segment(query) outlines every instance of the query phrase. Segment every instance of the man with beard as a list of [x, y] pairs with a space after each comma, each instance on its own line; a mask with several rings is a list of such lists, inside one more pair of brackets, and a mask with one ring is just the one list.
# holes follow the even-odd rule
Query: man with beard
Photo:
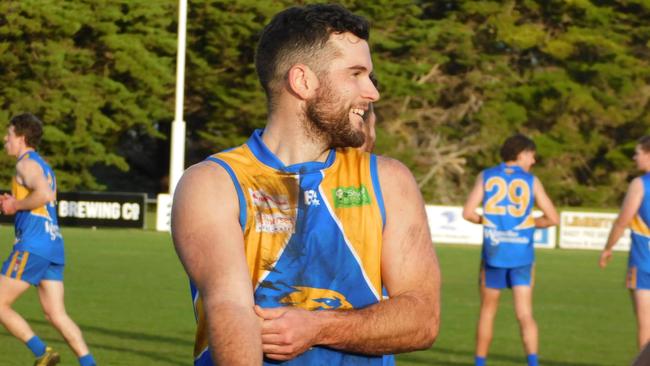
[[309, 365], [394, 365], [393, 353], [429, 348], [437, 335], [439, 322], [439, 270], [420, 193], [412, 175], [402, 163], [355, 149], [364, 144], [364, 125], [369, 105], [380, 97], [371, 79], [373, 68], [368, 45], [368, 23], [338, 5], [310, 5], [286, 9], [275, 16], [262, 32], [256, 55], [256, 68], [268, 101], [267, 127], [256, 131], [244, 145], [214, 155], [187, 170], [176, 188], [172, 213], [172, 231], [175, 248], [191, 280], [193, 299], [198, 323], [194, 355], [194, 365], [258, 365], [262, 364]]

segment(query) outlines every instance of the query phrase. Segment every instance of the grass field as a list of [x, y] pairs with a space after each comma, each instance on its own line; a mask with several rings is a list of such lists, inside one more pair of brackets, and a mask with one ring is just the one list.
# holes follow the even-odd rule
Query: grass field
[[[176, 257], [168, 234], [144, 230], [73, 229], [64, 228], [67, 256], [66, 279], [66, 303], [69, 313], [80, 326], [100, 365], [191, 365], [194, 323], [186, 277]], [[626, 254], [617, 252], [608, 270], [602, 271], [596, 266], [598, 253], [590, 251], [539, 250], [538, 254], [535, 299], [535, 314], [540, 330], [541, 364], [551, 366], [628, 366], [636, 351], [634, 318], [627, 292], [623, 287]], [[430, 350], [398, 356], [398, 365], [432, 365], [473, 366], [474, 329], [478, 311], [477, 280], [479, 247], [439, 245], [437, 249], [443, 273], [442, 328], [436, 344]], [[504, 292], [495, 327], [495, 335], [489, 360], [491, 365], [523, 365], [525, 360], [513, 311], [510, 292]], [[35, 292], [32, 288], [15, 306], [28, 320], [38, 334], [62, 353], [62, 365], [77, 365], [76, 360], [62, 339], [44, 319], [39, 307]], [[0, 333], [0, 365], [29, 365], [33, 360], [27, 348], [2, 329]], [[0, 228], [0, 249], [4, 261], [10, 250], [13, 235], [6, 225]]]

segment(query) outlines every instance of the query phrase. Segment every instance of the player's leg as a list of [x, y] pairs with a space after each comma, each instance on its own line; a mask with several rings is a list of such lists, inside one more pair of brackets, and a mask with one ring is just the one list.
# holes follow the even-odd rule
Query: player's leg
[[637, 320], [638, 332], [638, 344], [640, 350], [650, 342], [650, 290], [635, 290], [635, 299]]
[[496, 268], [488, 267], [481, 263], [480, 282], [480, 288], [479, 286], [481, 301], [479, 319], [477, 329], [475, 361], [475, 365], [480, 366], [486, 364], [486, 360], [493, 335], [493, 326], [498, 307], [501, 288], [505, 288], [505, 281], [502, 270]]
[[626, 282], [631, 296], [637, 321], [637, 341], [639, 349], [643, 349], [650, 341], [650, 273], [643, 271], [636, 267], [629, 267]]
[[538, 328], [535, 320], [533, 316], [533, 285], [534, 265], [519, 267], [511, 270], [509, 274], [509, 280], [512, 286], [515, 310], [516, 316], [519, 323], [521, 335], [529, 366], [536, 366], [538, 363], [537, 357], [538, 351]]
[[41, 281], [38, 287], [40, 301], [45, 315], [48, 320], [60, 333], [78, 357], [81, 365], [94, 365], [95, 361], [90, 353], [84, 340], [80, 329], [69, 316], [65, 310], [64, 299], [64, 287], [62, 279], [62, 266], [52, 266], [46, 280]]
[[23, 251], [14, 251], [4, 263], [1, 270], [0, 281], [0, 323], [13, 335], [20, 340], [24, 342], [36, 358], [50, 358], [55, 364], [59, 356], [45, 344], [33, 331], [24, 318], [12, 309], [13, 303], [32, 285], [37, 284], [44, 272], [48, 262], [39, 257]]
[[643, 349], [650, 341], [650, 289], [638, 289], [634, 291], [634, 299], [637, 322], [637, 340], [639, 349]]
[[30, 338], [34, 336], [34, 333], [26, 321], [16, 312], [11, 307], [14, 302], [29, 288], [30, 284], [24, 281], [8, 277], [3, 274], [0, 278], [0, 321], [7, 330], [14, 336], [24, 342], [27, 342]]

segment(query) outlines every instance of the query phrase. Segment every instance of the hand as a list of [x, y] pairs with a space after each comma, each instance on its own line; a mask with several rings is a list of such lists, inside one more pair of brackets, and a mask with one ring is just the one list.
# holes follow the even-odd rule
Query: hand
[[306, 351], [315, 344], [316, 337], [318, 332], [314, 322], [315, 316], [314, 312], [292, 307], [286, 307], [270, 308], [264, 309], [256, 305], [254, 310], [258, 316], [263, 319], [262, 328], [262, 337], [263, 351], [266, 357], [275, 360], [279, 360], [283, 361], [293, 359]]
[[2, 211], [3, 214], [7, 215], [11, 215], [15, 214], [17, 210], [16, 205], [16, 200], [13, 196], [6, 193], [0, 198], [0, 207]]
[[601, 254], [599, 262], [599, 266], [602, 268], [605, 268], [610, 260], [611, 260], [612, 254], [612, 250], [610, 249], [605, 249]]

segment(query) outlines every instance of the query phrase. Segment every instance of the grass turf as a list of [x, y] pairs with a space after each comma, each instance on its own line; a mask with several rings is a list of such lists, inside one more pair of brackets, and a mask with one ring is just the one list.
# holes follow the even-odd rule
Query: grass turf
[[[86, 229], [65, 228], [67, 264], [65, 274], [66, 304], [69, 314], [79, 324], [92, 351], [100, 365], [191, 365], [194, 323], [186, 277], [175, 255], [169, 235], [148, 230]], [[593, 251], [538, 250], [535, 296], [535, 314], [540, 332], [540, 364], [552, 366], [582, 366], [629, 365], [636, 351], [635, 323], [629, 298], [623, 284], [626, 254], [617, 252], [610, 266], [604, 272], [597, 267], [598, 253]], [[475, 327], [478, 311], [477, 277], [478, 273], [479, 247], [440, 245], [437, 249], [443, 273], [442, 327], [436, 345], [428, 350], [398, 356], [398, 365], [472, 365]], [[491, 365], [523, 365], [525, 360], [513, 309], [511, 292], [505, 291], [502, 296], [489, 361]], [[34, 288], [30, 290], [14, 305], [41, 337], [62, 353], [62, 365], [77, 365], [76, 359], [61, 337], [43, 318]], [[31, 354], [22, 343], [0, 328], [0, 365], [24, 365], [33, 362]], [[0, 228], [0, 250], [4, 259], [10, 251], [12, 234], [6, 225]]]

